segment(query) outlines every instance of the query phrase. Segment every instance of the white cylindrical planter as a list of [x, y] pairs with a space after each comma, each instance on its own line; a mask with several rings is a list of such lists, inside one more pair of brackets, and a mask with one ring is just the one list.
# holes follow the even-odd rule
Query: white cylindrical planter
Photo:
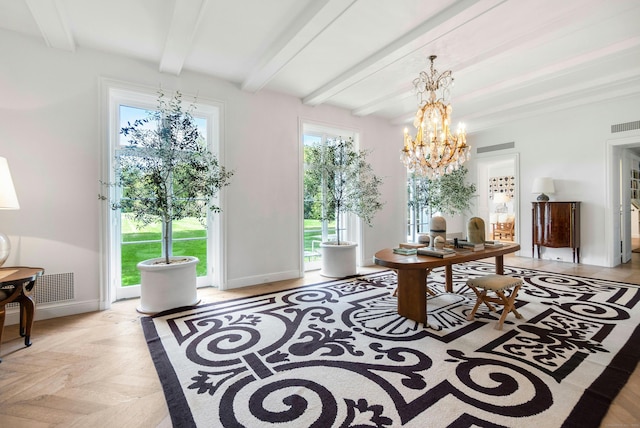
[[343, 277], [357, 275], [356, 251], [357, 243], [344, 241], [339, 245], [335, 242], [325, 242], [320, 244], [321, 258], [321, 268], [320, 275], [328, 277]]
[[199, 262], [198, 257], [184, 256], [170, 258], [173, 260], [185, 260], [187, 261], [165, 264], [163, 258], [150, 259], [137, 264], [137, 268], [141, 273], [141, 292], [140, 305], [137, 309], [139, 312], [149, 314], [180, 307], [196, 305], [199, 301], [197, 295], [196, 266]]

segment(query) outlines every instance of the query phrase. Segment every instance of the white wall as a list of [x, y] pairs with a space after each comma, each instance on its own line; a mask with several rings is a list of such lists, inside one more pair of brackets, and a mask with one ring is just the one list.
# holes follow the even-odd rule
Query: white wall
[[[383, 188], [384, 209], [375, 217], [373, 229], [364, 225], [361, 263], [369, 263], [376, 250], [396, 245], [405, 239], [405, 173], [398, 156], [402, 143], [402, 127], [374, 117], [353, 117], [349, 111], [327, 106], [306, 107], [296, 98], [264, 91], [254, 94], [242, 92], [237, 85], [186, 71], [178, 77], [159, 73], [156, 65], [79, 48], [74, 54], [45, 47], [41, 39], [30, 39], [0, 30], [0, 155], [8, 159], [22, 209], [0, 212], [0, 228], [11, 238], [14, 250], [6, 265], [43, 266], [48, 274], [74, 272], [76, 299], [47, 313], [48, 308], [38, 307], [38, 318], [97, 309], [106, 298], [100, 295], [100, 213], [107, 208], [97, 199], [101, 177], [101, 114], [106, 105], [99, 92], [102, 77], [155, 88], [159, 87], [224, 102], [224, 164], [236, 171], [232, 184], [224, 191], [226, 227], [226, 286], [241, 286], [300, 275], [302, 271], [300, 222], [301, 196], [299, 121], [310, 120], [359, 131], [361, 147], [374, 149], [370, 159], [377, 173], [385, 177]], [[520, 156], [520, 182], [521, 244], [526, 256], [530, 247], [530, 203], [535, 197], [527, 192], [534, 177], [551, 175], [556, 181], [555, 200], [582, 200], [582, 263], [605, 266], [604, 230], [605, 204], [605, 141], [612, 138], [609, 125], [638, 119], [639, 95], [597, 105], [585, 106], [512, 122], [498, 128], [470, 134], [469, 142], [474, 148], [513, 141]], [[571, 259], [569, 249], [548, 249], [544, 257]], [[468, 177], [475, 178], [473, 154]]]
[[[610, 139], [640, 134], [638, 130], [611, 134], [611, 125], [639, 120], [640, 95], [627, 97], [548, 113], [510, 122], [499, 127], [471, 134], [468, 139], [475, 148], [514, 141], [516, 147], [508, 151], [519, 153], [520, 214], [522, 228], [520, 232], [521, 255], [531, 256], [531, 204], [536, 198], [530, 191], [532, 182], [536, 177], [549, 176], [554, 179], [556, 193], [550, 197], [552, 201], [581, 201], [581, 263], [602, 266], [607, 266], [607, 248], [605, 244], [605, 212], [607, 208], [605, 185], [606, 180], [606, 142]], [[555, 260], [572, 261], [571, 250], [544, 248], [542, 258]], [[474, 129], [471, 121], [467, 129]]]
[[[12, 240], [13, 250], [7, 265], [43, 266], [48, 274], [74, 272], [75, 301], [58, 308], [55, 315], [99, 309], [100, 296], [100, 215], [107, 207], [99, 200], [102, 158], [100, 119], [107, 102], [101, 98], [100, 85], [103, 78], [170, 90], [179, 89], [187, 96], [191, 94], [224, 102], [224, 164], [235, 171], [232, 183], [224, 192], [224, 213], [226, 224], [226, 285], [234, 287], [299, 276], [302, 272], [301, 247], [301, 170], [299, 160], [299, 120], [306, 119], [359, 130], [361, 147], [375, 149], [369, 159], [377, 173], [385, 177], [382, 195], [387, 204], [374, 220], [374, 227], [363, 227], [362, 262], [370, 264], [376, 249], [397, 245], [403, 238], [404, 209], [403, 205], [405, 175], [399, 158], [402, 130], [374, 117], [355, 117], [345, 110], [327, 106], [307, 107], [294, 97], [262, 91], [256, 94], [245, 93], [234, 84], [187, 72], [178, 77], [159, 73], [156, 65], [79, 48], [74, 54], [45, 47], [40, 39], [25, 38], [0, 30], [0, 53], [3, 59], [0, 69], [0, 155], [8, 159], [21, 207], [19, 211], [0, 212], [0, 227]], [[39, 307], [37, 317], [48, 317], [47, 308]]]

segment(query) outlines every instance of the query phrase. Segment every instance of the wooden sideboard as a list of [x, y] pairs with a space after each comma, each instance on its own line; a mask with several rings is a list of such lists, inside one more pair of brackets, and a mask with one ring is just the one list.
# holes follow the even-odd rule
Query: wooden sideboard
[[573, 249], [573, 263], [580, 263], [580, 202], [573, 201], [569, 202], [532, 202], [532, 231], [533, 235], [532, 244], [532, 258], [535, 254], [535, 248], [537, 245], [537, 255], [540, 259], [540, 247], [562, 248], [568, 247]]

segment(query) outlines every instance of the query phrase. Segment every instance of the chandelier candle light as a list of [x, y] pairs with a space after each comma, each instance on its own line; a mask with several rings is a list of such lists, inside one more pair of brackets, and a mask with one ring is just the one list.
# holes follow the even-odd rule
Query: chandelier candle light
[[405, 127], [404, 134], [404, 147], [401, 154], [401, 160], [409, 171], [433, 179], [457, 170], [470, 157], [470, 148], [466, 143], [466, 134], [464, 126], [460, 123], [455, 136], [451, 134], [450, 129], [452, 106], [446, 102], [449, 96], [449, 88], [453, 81], [450, 69], [438, 75], [434, 67], [436, 55], [429, 56], [431, 64], [430, 74], [423, 70], [413, 82], [417, 94], [419, 106], [414, 121], [414, 125], [417, 129], [416, 138], [412, 139]]

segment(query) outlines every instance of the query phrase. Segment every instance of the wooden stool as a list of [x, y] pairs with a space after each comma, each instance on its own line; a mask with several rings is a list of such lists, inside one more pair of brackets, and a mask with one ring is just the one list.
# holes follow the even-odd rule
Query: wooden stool
[[[479, 306], [484, 302], [492, 312], [496, 312], [495, 307], [490, 303], [500, 304], [504, 306], [502, 314], [498, 323], [495, 328], [501, 330], [505, 319], [509, 312], [513, 312], [518, 320], [522, 318], [515, 307], [515, 301], [518, 292], [523, 283], [521, 279], [502, 275], [492, 274], [467, 280], [467, 286], [473, 290], [477, 296], [477, 300], [473, 309], [466, 319], [472, 321]], [[488, 291], [492, 291], [497, 297], [492, 297], [488, 296]], [[506, 290], [510, 290], [509, 296], [504, 295]]]

